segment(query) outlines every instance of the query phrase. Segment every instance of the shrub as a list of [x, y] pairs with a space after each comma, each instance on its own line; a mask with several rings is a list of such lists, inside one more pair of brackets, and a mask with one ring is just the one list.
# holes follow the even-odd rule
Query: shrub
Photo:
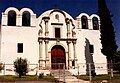
[[43, 78], [44, 74], [45, 73], [40, 73], [39, 76], [39, 78]]
[[18, 74], [21, 79], [21, 76], [26, 75], [27, 72], [28, 74], [28, 68], [27, 59], [18, 58], [14, 61], [14, 65], [16, 73]]
[[3, 70], [4, 66], [3, 67], [3, 63], [0, 63], [0, 71]]

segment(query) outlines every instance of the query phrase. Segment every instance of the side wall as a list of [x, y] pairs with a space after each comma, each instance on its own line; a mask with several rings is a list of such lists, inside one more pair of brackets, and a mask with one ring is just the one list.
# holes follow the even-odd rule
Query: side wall
[[[99, 30], [95, 31], [97, 30], [81, 30], [77, 32], [78, 37], [77, 44], [77, 49], [76, 47], [77, 51], [78, 63], [83, 71], [86, 71], [86, 66], [82, 66], [85, 65], [81, 63], [90, 63], [95, 65], [95, 70], [96, 68], [95, 72], [98, 74], [104, 74], [102, 73], [106, 74], [107, 72], [108, 71], [104, 69], [107, 69], [107, 65], [106, 56], [105, 56], [102, 54], [100, 49], [101, 49], [100, 34]], [[89, 51], [90, 47], [89, 49], [89, 45], [93, 45], [93, 52], [92, 55]]]
[[[39, 55], [38, 51], [39, 49], [38, 44], [39, 46], [38, 39], [38, 34], [37, 34], [38, 32], [36, 28], [34, 27], [35, 28], [31, 27], [33, 28], [29, 27], [30, 28], [26, 27], [16, 27], [2, 26], [2, 31], [1, 35], [2, 33], [1, 50], [1, 62], [8, 64], [13, 64], [13, 61], [19, 57], [27, 58], [28, 62], [34, 64], [32, 63], [37, 64], [39, 59], [39, 58], [38, 54]], [[23, 53], [18, 53], [17, 50], [18, 49], [17, 44], [19, 43], [23, 43]]]

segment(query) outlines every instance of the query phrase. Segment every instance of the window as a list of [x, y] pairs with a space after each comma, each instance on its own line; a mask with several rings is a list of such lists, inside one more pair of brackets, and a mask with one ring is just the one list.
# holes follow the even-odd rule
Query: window
[[55, 20], [56, 18], [59, 22], [59, 15], [57, 13], [55, 16]]
[[93, 17], [92, 20], [93, 26], [93, 30], [99, 30], [98, 19], [97, 17]]
[[16, 12], [14, 11], [9, 11], [8, 14], [8, 26], [16, 26]]
[[18, 43], [17, 46], [17, 52], [19, 53], [23, 53], [23, 43]]
[[22, 26], [30, 26], [30, 13], [28, 12], [23, 12], [22, 19]]
[[60, 28], [55, 28], [55, 38], [60, 38]]
[[72, 66], [75, 66], [75, 61], [73, 59], [72, 63]]
[[94, 53], [94, 49], [93, 45], [89, 45], [89, 49], [90, 53]]
[[88, 20], [86, 16], [82, 16], [81, 19], [82, 25], [82, 29], [88, 29]]

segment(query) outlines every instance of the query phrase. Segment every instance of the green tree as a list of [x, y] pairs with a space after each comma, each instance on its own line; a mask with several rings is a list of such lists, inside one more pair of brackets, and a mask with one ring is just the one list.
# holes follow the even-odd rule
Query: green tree
[[113, 64], [114, 62], [113, 67], [113, 68], [115, 71], [119, 71], [120, 73], [120, 51], [117, 51], [115, 56], [113, 58]]
[[16, 73], [18, 73], [18, 74], [21, 79], [21, 76], [26, 75], [27, 72], [28, 74], [28, 68], [27, 59], [18, 58], [14, 61], [14, 65]]
[[0, 63], [0, 71], [4, 69], [3, 63]]
[[112, 24], [111, 16], [112, 16], [110, 13], [109, 9], [107, 8], [105, 0], [98, 0], [98, 11], [100, 18], [101, 23], [100, 27], [101, 37], [102, 48], [101, 51], [107, 58], [107, 62], [109, 65], [108, 64], [108, 69], [112, 69], [112, 64], [111, 66], [112, 62], [112, 59], [116, 52], [117, 48], [115, 37], [114, 28]]

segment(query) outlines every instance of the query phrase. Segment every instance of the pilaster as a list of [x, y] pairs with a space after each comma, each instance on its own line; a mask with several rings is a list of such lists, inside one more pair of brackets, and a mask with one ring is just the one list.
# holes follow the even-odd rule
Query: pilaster
[[45, 65], [48, 66], [50, 65], [48, 52], [48, 46], [49, 40], [46, 39], [45, 42], [45, 53], [46, 61]]
[[39, 41], [39, 68], [43, 66], [43, 59], [42, 48], [43, 48], [42, 45], [43, 40], [41, 38]]
[[71, 41], [69, 40], [67, 41], [68, 51], [68, 69], [72, 66], [71, 57], [71, 46], [70, 48]]
[[76, 40], [72, 41], [73, 45], [74, 57], [74, 68], [78, 67], [77, 66], [77, 61], [76, 48]]
[[16, 26], [22, 26], [22, 15], [18, 14], [16, 17]]
[[30, 26], [36, 26], [36, 14], [32, 14], [31, 17]]

